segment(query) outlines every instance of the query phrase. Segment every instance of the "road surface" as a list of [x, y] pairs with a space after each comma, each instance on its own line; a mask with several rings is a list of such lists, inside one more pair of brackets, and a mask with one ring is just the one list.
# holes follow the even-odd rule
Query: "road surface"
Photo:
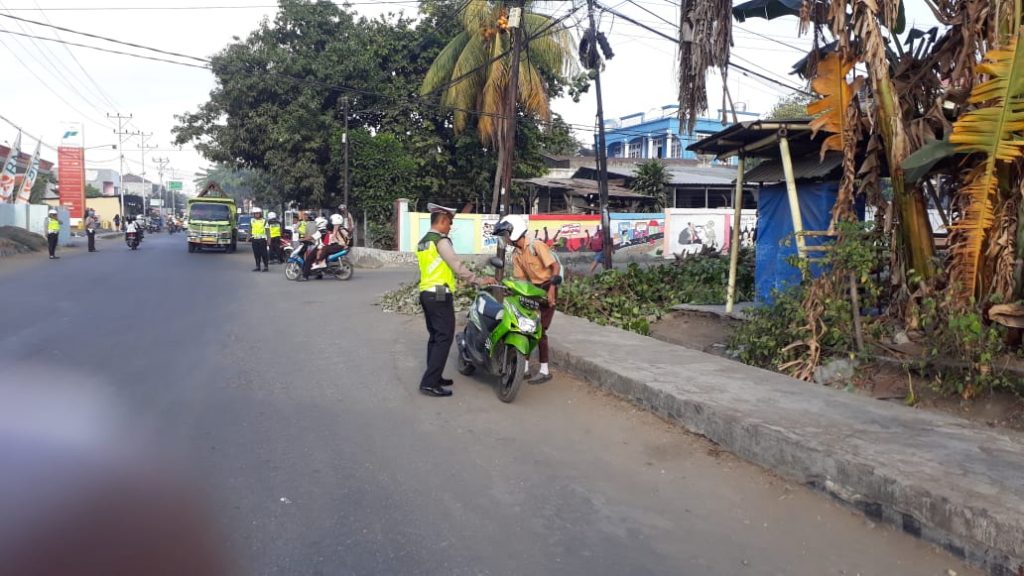
[[135, 253], [116, 240], [100, 241], [98, 253], [64, 249], [56, 262], [37, 255], [0, 260], [0, 291], [6, 298], [0, 342], [0, 365], [62, 371], [96, 381], [143, 432], [177, 448], [189, 473], [200, 479], [228, 552], [245, 574], [539, 574], [808, 575], [918, 575], [977, 574], [952, 556], [900, 532], [878, 526], [824, 497], [717, 451], [713, 445], [560, 373], [548, 385], [524, 387], [514, 405], [502, 405], [485, 382], [447, 371], [456, 381], [452, 399], [420, 396], [416, 387], [423, 364], [425, 333], [422, 318], [382, 314], [373, 304], [377, 295], [416, 275], [412, 270], [357, 271], [352, 281], [287, 282], [278, 264], [268, 273], [253, 273], [247, 244], [237, 254], [187, 253], [183, 236], [151, 235]]

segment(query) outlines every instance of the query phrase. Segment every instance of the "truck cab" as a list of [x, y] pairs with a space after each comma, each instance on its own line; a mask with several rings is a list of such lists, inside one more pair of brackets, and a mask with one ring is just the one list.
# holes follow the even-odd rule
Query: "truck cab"
[[223, 248], [227, 252], [234, 252], [237, 247], [237, 218], [235, 201], [230, 198], [202, 196], [188, 199], [187, 208], [188, 230], [187, 235], [189, 252], [196, 252], [209, 247]]

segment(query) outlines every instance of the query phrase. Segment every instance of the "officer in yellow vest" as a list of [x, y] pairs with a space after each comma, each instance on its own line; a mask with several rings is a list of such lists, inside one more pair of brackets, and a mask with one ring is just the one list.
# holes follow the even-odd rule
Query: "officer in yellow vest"
[[494, 279], [489, 277], [479, 278], [461, 264], [448, 237], [456, 210], [435, 204], [427, 204], [431, 215], [431, 229], [421, 240], [416, 248], [420, 273], [419, 288], [420, 300], [429, 334], [427, 350], [427, 368], [418, 387], [423, 394], [434, 397], [452, 396], [452, 392], [447, 388], [453, 384], [452, 380], [442, 377], [454, 336], [455, 320], [453, 298], [456, 287], [456, 277], [466, 282], [485, 285], [494, 283]]
[[256, 268], [252, 271], [257, 272], [261, 271], [261, 262], [262, 264], [262, 271], [269, 271], [269, 263], [266, 222], [263, 218], [262, 209], [258, 207], [252, 208], [251, 231], [251, 241], [253, 253], [256, 261]]
[[267, 230], [269, 241], [269, 251], [271, 256], [279, 263], [284, 263], [283, 249], [281, 245], [281, 241], [282, 229], [276, 213], [272, 211], [267, 214]]
[[47, 227], [47, 239], [48, 243], [49, 259], [58, 259], [59, 257], [55, 253], [61, 229], [61, 223], [58, 219], [58, 213], [56, 208], [50, 208], [48, 212]]

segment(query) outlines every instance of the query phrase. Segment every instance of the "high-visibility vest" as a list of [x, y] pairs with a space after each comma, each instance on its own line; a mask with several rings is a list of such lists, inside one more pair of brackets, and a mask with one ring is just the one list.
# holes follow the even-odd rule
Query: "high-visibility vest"
[[47, 224], [47, 230], [49, 234], [55, 234], [59, 233], [61, 228], [61, 224], [59, 220], [55, 218], [49, 218]]
[[266, 239], [266, 222], [262, 218], [258, 219], [255, 218], [251, 220], [251, 237], [255, 239]]
[[303, 220], [298, 224], [297, 231], [300, 237], [306, 235], [307, 221]]
[[419, 291], [430, 291], [441, 285], [447, 286], [453, 294], [456, 288], [456, 278], [454, 272], [443, 259], [437, 249], [437, 242], [445, 238], [442, 234], [431, 231], [426, 234], [417, 246], [417, 258], [420, 272]]
[[276, 238], [281, 236], [281, 228], [280, 224], [275, 223], [271, 223], [268, 227], [269, 231], [269, 238]]

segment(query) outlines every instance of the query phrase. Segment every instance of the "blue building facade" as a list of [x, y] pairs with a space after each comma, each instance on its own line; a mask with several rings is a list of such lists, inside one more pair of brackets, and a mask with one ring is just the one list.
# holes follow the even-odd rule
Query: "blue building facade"
[[[691, 144], [725, 128], [720, 119], [698, 118], [692, 135], [681, 130], [678, 115], [678, 105], [672, 104], [643, 113], [635, 113], [615, 119], [605, 120], [606, 137], [606, 153], [609, 158], [666, 159], [698, 159], [697, 155], [685, 149]], [[737, 111], [737, 116], [740, 122], [755, 120], [761, 115], [754, 113]]]

